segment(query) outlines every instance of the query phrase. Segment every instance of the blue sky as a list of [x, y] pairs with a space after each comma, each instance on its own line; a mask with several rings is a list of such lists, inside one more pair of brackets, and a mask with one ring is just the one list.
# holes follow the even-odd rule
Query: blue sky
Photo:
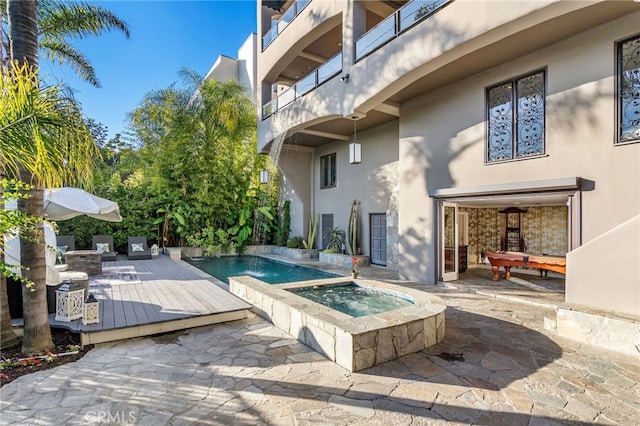
[[113, 32], [100, 36], [74, 42], [75, 46], [87, 56], [95, 68], [102, 87], [96, 88], [80, 80], [70, 68], [41, 62], [41, 75], [48, 81], [60, 80], [72, 87], [85, 115], [107, 126], [110, 138], [126, 129], [126, 114], [137, 107], [145, 94], [152, 90], [165, 88], [174, 82], [179, 82], [178, 71], [185, 66], [204, 76], [220, 54], [236, 58], [238, 49], [251, 32], [256, 32], [256, 2], [247, 0], [203, 0], [197, 1], [131, 0], [113, 1], [96, 2], [127, 22], [131, 35], [128, 40], [120, 32]]

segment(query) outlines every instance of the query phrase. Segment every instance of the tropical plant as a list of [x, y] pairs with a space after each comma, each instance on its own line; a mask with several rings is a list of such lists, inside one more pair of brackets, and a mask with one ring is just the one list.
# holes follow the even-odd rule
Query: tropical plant
[[[129, 38], [130, 34], [126, 23], [111, 12], [93, 3], [79, 1], [38, 0], [36, 4], [38, 46], [41, 56], [53, 63], [66, 64], [82, 79], [95, 86], [100, 87], [96, 71], [86, 56], [74, 46], [72, 42], [92, 36], [98, 36], [110, 31], [119, 31]], [[5, 51], [9, 51], [9, 38], [3, 38], [2, 43]]]
[[324, 238], [329, 239], [329, 244], [327, 249], [334, 253], [342, 253], [342, 247], [345, 241], [345, 234], [343, 230], [339, 228], [335, 227], [329, 230], [325, 233]]
[[302, 237], [298, 236], [294, 236], [289, 239], [287, 243], [287, 247], [290, 248], [295, 248], [299, 249], [304, 247], [304, 240]]
[[130, 114], [131, 127], [137, 136], [140, 146], [140, 154], [143, 164], [140, 168], [151, 192], [172, 201], [173, 209], [184, 217], [185, 224], [176, 223], [170, 232], [178, 239], [186, 239], [189, 244], [198, 244], [217, 249], [242, 250], [249, 242], [268, 243], [277, 227], [275, 209], [278, 188], [258, 184], [258, 171], [269, 167], [267, 156], [257, 154], [255, 127], [257, 118], [251, 102], [237, 82], [202, 81], [191, 72], [182, 71], [197, 90], [196, 97], [192, 88], [186, 89], [175, 85], [147, 94], [138, 108]]
[[359, 247], [358, 246], [358, 219], [359, 221], [358, 209], [360, 202], [354, 199], [352, 202], [346, 233], [346, 246], [348, 254], [353, 256], [358, 254]]
[[[4, 18], [0, 24], [3, 28], [2, 34], [7, 36], [9, 59], [2, 58], [1, 88], [2, 98], [0, 116], [0, 162], [8, 175], [34, 184], [27, 202], [18, 202], [19, 209], [30, 216], [42, 219], [44, 209], [42, 188], [57, 185], [79, 183], [87, 186], [91, 184], [92, 165], [97, 153], [76, 102], [58, 86], [41, 90], [38, 77], [38, 36], [37, 5], [56, 4], [52, 2], [29, 0], [7, 0], [7, 8], [1, 10], [2, 19], [6, 14], [8, 31], [4, 31]], [[24, 337], [22, 341], [22, 352], [36, 352], [53, 347], [49, 326], [45, 290], [44, 244], [37, 242], [44, 240], [41, 223], [28, 238], [21, 239], [21, 259], [24, 265], [26, 278], [34, 283], [34, 291], [23, 291], [24, 317]], [[76, 37], [87, 35], [81, 31]], [[47, 16], [43, 10], [40, 16]]]
[[162, 224], [162, 242], [163, 254], [166, 247], [169, 242], [169, 233], [170, 225], [173, 220], [177, 221], [181, 226], [186, 226], [186, 221], [182, 214], [175, 210], [171, 204], [170, 204], [160, 208], [155, 212], [162, 216], [153, 221], [154, 225]]
[[[9, 28], [10, 63], [6, 68], [3, 60], [0, 78], [3, 100], [0, 104], [3, 108], [0, 114], [0, 154], [3, 174], [7, 173], [30, 183], [34, 170], [43, 170], [37, 166], [39, 154], [46, 150], [38, 149], [38, 144], [31, 141], [29, 128], [19, 129], [33, 120], [28, 119], [37, 115], [26, 106], [34, 94], [37, 100], [39, 95], [37, 68], [38, 64], [37, 43], [36, 1], [24, 1], [8, 0], [6, 9]], [[33, 295], [22, 300], [33, 304], [24, 313], [25, 328], [22, 351], [36, 351], [53, 347], [46, 308], [44, 247], [35, 242], [44, 239], [42, 228], [36, 225], [20, 242], [21, 261], [32, 268], [25, 268], [25, 277], [34, 284]], [[42, 203], [38, 203], [38, 197], [43, 194], [37, 188], [30, 193], [33, 203], [18, 203], [19, 209], [27, 216], [31, 216], [41, 220], [43, 213]], [[2, 323], [2, 328], [12, 327], [10, 323]], [[2, 305], [0, 309], [8, 310], [8, 305]], [[35, 136], [41, 136], [38, 131]], [[18, 138], [14, 143], [14, 136]]]
[[234, 246], [237, 253], [242, 253], [250, 238], [253, 232], [253, 225], [258, 219], [254, 218], [254, 215], [258, 216], [263, 215], [267, 220], [272, 221], [274, 216], [271, 213], [269, 206], [255, 206], [253, 199], [249, 198], [244, 206], [240, 209], [237, 222], [230, 227], [227, 232], [234, 237], [235, 242]]
[[[11, 56], [23, 58], [23, 63], [12, 62], [8, 68], [3, 68], [0, 78], [0, 91], [2, 98], [0, 105], [0, 161], [4, 166], [8, 177], [33, 183], [33, 189], [29, 191], [28, 201], [19, 200], [18, 209], [27, 215], [39, 219], [39, 225], [35, 227], [29, 237], [21, 239], [21, 255], [26, 279], [34, 283], [33, 291], [23, 286], [24, 319], [25, 325], [22, 346], [25, 353], [37, 352], [52, 347], [46, 303], [45, 270], [45, 251], [43, 242], [43, 188], [76, 182], [90, 184], [93, 165], [97, 150], [85, 125], [79, 108], [71, 96], [60, 86], [39, 88], [37, 70], [30, 62], [24, 62], [24, 58], [33, 58], [33, 54], [15, 49]], [[9, 16], [19, 21], [18, 16], [35, 12], [33, 8], [23, 8], [25, 2], [14, 2], [19, 4], [17, 15], [12, 14], [13, 9], [9, 7]], [[22, 39], [28, 36], [14, 30], [17, 25], [10, 25], [12, 39]], [[24, 42], [11, 44], [14, 48], [18, 45], [25, 48], [36, 44]]]
[[[23, 353], [37, 352], [51, 346], [46, 302], [43, 234], [42, 221], [44, 207], [42, 187], [48, 182], [50, 186], [60, 186], [64, 182], [71, 182], [88, 178], [85, 173], [92, 168], [92, 148], [91, 139], [83, 126], [80, 112], [69, 99], [54, 97], [61, 92], [54, 89], [41, 90], [26, 81], [34, 78], [26, 66], [13, 70], [11, 79], [6, 73], [1, 84], [4, 97], [0, 111], [2, 156], [8, 176], [35, 183], [34, 189], [29, 192], [29, 198], [25, 201], [19, 200], [18, 207], [24, 215], [37, 219], [37, 225], [22, 233], [20, 241], [24, 276], [27, 282], [33, 282], [33, 288], [23, 287], [25, 332], [23, 342]], [[60, 158], [68, 158], [69, 169], [60, 169], [63, 164]], [[17, 94], [10, 91], [20, 85]], [[77, 173], [72, 172], [79, 166], [83, 168]], [[18, 99], [25, 94], [27, 99]], [[79, 165], [84, 157], [84, 166]], [[22, 117], [14, 116], [17, 111]]]
[[309, 220], [309, 232], [308, 239], [304, 241], [303, 240], [303, 244], [305, 249], [313, 249], [314, 245], [315, 237], [317, 232], [318, 222], [318, 216], [316, 212], [316, 214], [312, 214]]
[[290, 230], [290, 222], [291, 218], [290, 211], [290, 200], [283, 201], [282, 216], [282, 224], [278, 228], [276, 232], [275, 241], [276, 246], [285, 246], [287, 242], [289, 236]]

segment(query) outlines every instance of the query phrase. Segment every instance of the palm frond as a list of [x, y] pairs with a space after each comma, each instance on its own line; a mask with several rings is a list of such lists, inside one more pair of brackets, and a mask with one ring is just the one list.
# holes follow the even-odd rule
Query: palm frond
[[18, 67], [13, 64], [9, 69], [3, 67], [0, 79], [0, 93], [3, 93], [3, 100], [0, 104], [0, 163], [8, 177], [19, 177], [20, 166], [31, 173], [35, 184], [45, 187], [61, 186], [65, 184], [76, 184], [86, 187], [90, 186], [92, 181], [92, 170], [100, 154], [83, 120], [80, 109], [68, 90], [63, 86], [38, 87], [37, 72], [29, 70], [26, 66]]
[[50, 0], [38, 1], [38, 13], [40, 34], [60, 37], [81, 39], [89, 36], [100, 35], [107, 31], [117, 30], [122, 32], [127, 38], [131, 37], [126, 23], [108, 10], [87, 2], [59, 2]]
[[83, 79], [96, 87], [101, 87], [95, 69], [87, 58], [70, 44], [64, 41], [47, 36], [40, 39], [39, 45], [42, 49], [43, 54], [45, 58], [51, 61], [56, 61], [60, 64], [65, 63]]

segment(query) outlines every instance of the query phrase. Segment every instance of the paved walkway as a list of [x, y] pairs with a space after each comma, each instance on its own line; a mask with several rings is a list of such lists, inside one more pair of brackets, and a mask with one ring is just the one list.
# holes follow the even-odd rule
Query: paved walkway
[[149, 338], [98, 345], [77, 362], [20, 378], [2, 388], [0, 424], [70, 425], [74, 424], [209, 425], [386, 425], [467, 424], [494, 425], [604, 424], [637, 425], [640, 418], [640, 366], [636, 360], [560, 338], [544, 328], [544, 317], [554, 317], [552, 308], [487, 296], [460, 286], [450, 289], [423, 287], [438, 294], [448, 302], [445, 342], [426, 350], [358, 373], [350, 373], [299, 343], [259, 317]]

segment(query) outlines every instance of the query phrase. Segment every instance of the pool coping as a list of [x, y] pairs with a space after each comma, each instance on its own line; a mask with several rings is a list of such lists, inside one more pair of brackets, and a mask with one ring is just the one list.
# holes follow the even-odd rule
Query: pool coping
[[[412, 353], [420, 351], [441, 341], [446, 333], [444, 327], [446, 303], [437, 296], [414, 289], [374, 280], [341, 277], [282, 284], [268, 284], [250, 276], [229, 277], [229, 291], [254, 306], [254, 311], [303, 343], [350, 371], [358, 371]], [[287, 290], [306, 287], [343, 285], [352, 283], [413, 300], [413, 305], [395, 310], [361, 317], [353, 317], [298, 295]]]

